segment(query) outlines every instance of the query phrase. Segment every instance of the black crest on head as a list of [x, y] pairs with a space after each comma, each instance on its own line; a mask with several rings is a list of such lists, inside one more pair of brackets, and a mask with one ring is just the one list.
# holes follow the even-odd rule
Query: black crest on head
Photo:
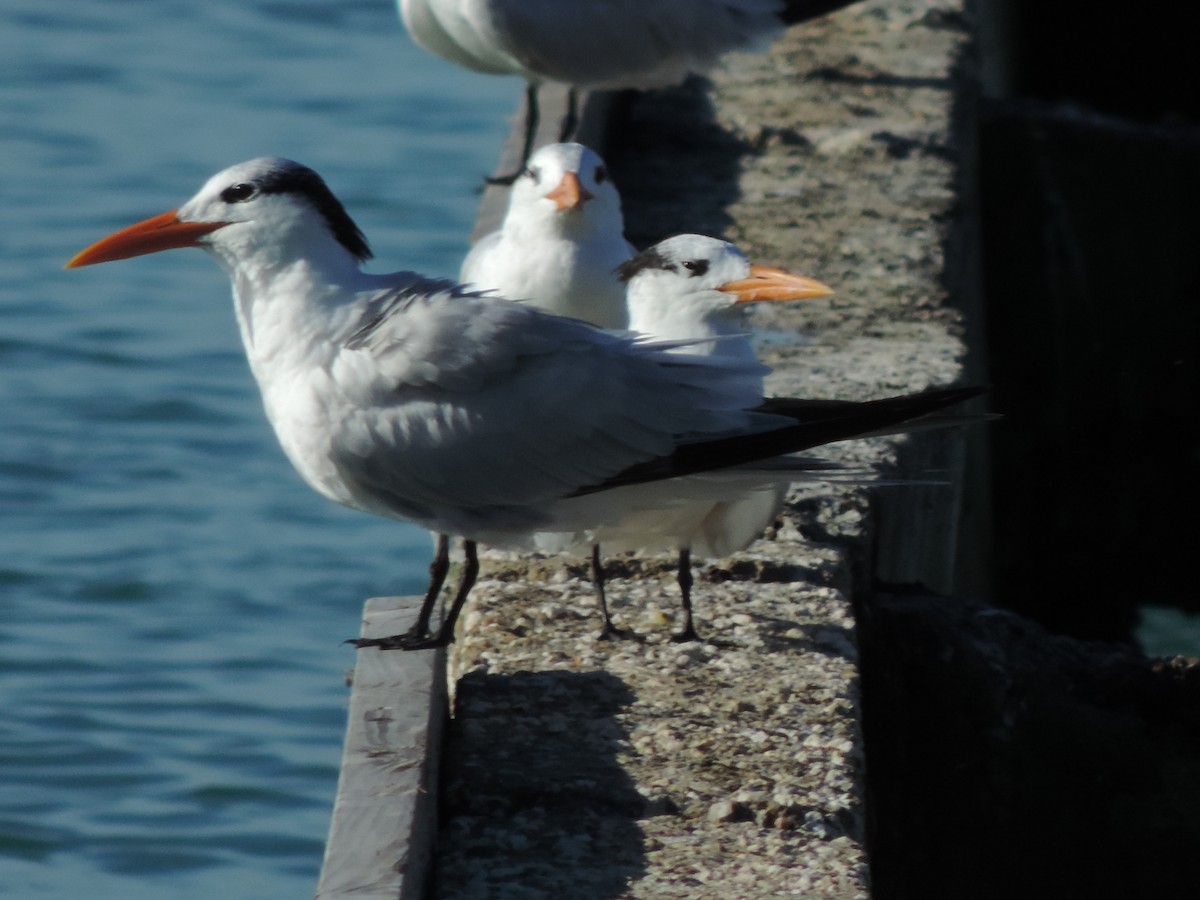
[[324, 219], [330, 231], [338, 242], [360, 262], [370, 259], [373, 254], [364, 235], [340, 202], [317, 173], [311, 169], [298, 163], [281, 160], [279, 164], [264, 174], [256, 183], [260, 193], [292, 193], [304, 196]]
[[668, 258], [661, 254], [654, 246], [639, 253], [622, 263], [616, 270], [618, 278], [621, 282], [627, 282], [641, 272], [652, 269], [660, 269], [674, 272], [675, 267]]
[[[678, 273], [682, 270], [679, 265], [663, 254], [655, 247], [651, 247], [628, 260], [617, 267], [616, 272], [620, 281], [627, 282], [641, 272], [652, 269], [659, 269]], [[700, 277], [707, 273], [710, 261], [704, 259], [682, 261], [682, 267], [689, 277]]]

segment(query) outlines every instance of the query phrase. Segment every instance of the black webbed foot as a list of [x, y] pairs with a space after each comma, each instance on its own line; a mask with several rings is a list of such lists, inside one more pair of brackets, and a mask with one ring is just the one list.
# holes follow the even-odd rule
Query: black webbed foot
[[383, 650], [401, 650], [405, 651], [436, 648], [446, 646], [453, 641], [453, 634], [443, 634], [441, 629], [432, 635], [415, 626], [409, 631], [399, 634], [381, 638], [361, 638], [348, 640], [344, 643], [353, 644], [357, 649], [376, 648]]

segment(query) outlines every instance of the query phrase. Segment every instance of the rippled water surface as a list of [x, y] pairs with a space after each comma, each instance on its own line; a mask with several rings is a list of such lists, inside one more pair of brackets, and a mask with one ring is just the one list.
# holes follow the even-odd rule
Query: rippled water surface
[[0, 895], [24, 898], [294, 898], [312, 894], [334, 792], [345, 713], [344, 671], [354, 660], [339, 640], [353, 635], [367, 595], [418, 591], [431, 544], [423, 531], [335, 507], [303, 486], [273, 442], [238, 344], [226, 278], [202, 252], [181, 251], [69, 272], [61, 266], [78, 249], [116, 228], [177, 205], [221, 167], [264, 153], [296, 158], [320, 170], [374, 243], [373, 272], [413, 267], [431, 274], [455, 274], [475, 210], [480, 176], [491, 167], [520, 84], [459, 71], [412, 46], [387, 0], [265, 2], [141, 0], [7, 0], [0, 8], [0, 766]]

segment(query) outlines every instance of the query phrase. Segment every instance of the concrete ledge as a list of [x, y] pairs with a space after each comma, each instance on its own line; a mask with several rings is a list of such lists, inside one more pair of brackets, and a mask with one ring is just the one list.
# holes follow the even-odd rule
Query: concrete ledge
[[[699, 565], [696, 596], [698, 628], [730, 645], [678, 646], [665, 640], [678, 610], [671, 560], [663, 558], [610, 560], [609, 595], [617, 622], [642, 636], [642, 642], [597, 642], [598, 620], [583, 562], [488, 557], [449, 664], [458, 690], [446, 757], [436, 897], [686, 897], [867, 896], [869, 888], [855, 606], [878, 576], [946, 588], [955, 575], [963, 458], [958, 436], [931, 434], [907, 439], [879, 439], [830, 448], [834, 458], [926, 484], [876, 489], [800, 486], [773, 531], [739, 557]], [[759, 311], [760, 356], [775, 368], [771, 393], [861, 399], [953, 383], [962, 377], [964, 348], [958, 312], [947, 300], [965, 251], [952, 240], [960, 211], [952, 119], [960, 85], [953, 76], [968, 39], [959, 2], [875, 0], [790, 31], [769, 54], [732, 57], [714, 77], [618, 103], [601, 147], [624, 199], [628, 237], [640, 247], [683, 230], [727, 236], [760, 261], [796, 269], [836, 286], [834, 301]]]
[[[878, 576], [945, 587], [955, 558], [963, 455], [952, 436], [926, 435], [911, 439], [875, 439], [830, 449], [835, 459], [937, 484], [878, 489], [800, 485], [775, 528], [744, 555], [698, 565], [697, 627], [721, 642], [679, 646], [668, 641], [678, 609], [671, 559], [612, 559], [608, 566], [609, 597], [617, 623], [640, 635], [640, 641], [597, 642], [598, 618], [583, 561], [488, 555], [449, 661], [454, 713], [442, 767], [444, 789], [430, 896], [530, 898], [868, 896], [869, 883], [855, 606]], [[946, 300], [964, 251], [950, 238], [959, 211], [950, 116], [957, 97], [953, 72], [967, 41], [959, 0], [874, 0], [790, 31], [769, 54], [734, 57], [712, 79], [638, 97], [587, 99], [583, 140], [604, 152], [625, 201], [629, 238], [641, 246], [683, 230], [725, 235], [761, 262], [788, 266], [833, 284], [840, 292], [832, 302], [761, 312], [756, 321], [763, 358], [777, 370], [768, 385], [773, 393], [860, 399], [955, 382], [963, 374], [959, 314]], [[420, 804], [366, 803], [360, 811], [341, 798], [331, 840], [357, 854], [328, 867], [322, 891], [347, 890], [361, 867], [359, 892], [409, 890], [412, 880], [388, 877], [379, 860], [417, 862]], [[489, 188], [481, 207], [476, 237], [497, 226], [506, 192]], [[350, 723], [365, 729], [369, 709], [387, 708], [392, 688], [380, 683], [384, 696], [360, 705], [360, 674]], [[543, 130], [554, 127], [554, 101], [543, 96]], [[391, 666], [410, 655], [369, 653]], [[512, 142], [498, 172], [514, 166]]]

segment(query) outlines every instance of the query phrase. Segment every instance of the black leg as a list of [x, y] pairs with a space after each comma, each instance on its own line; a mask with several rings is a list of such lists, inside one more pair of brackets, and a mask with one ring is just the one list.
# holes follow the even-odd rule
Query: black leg
[[560, 128], [559, 139], [560, 143], [566, 142], [574, 137], [578, 124], [578, 100], [576, 86], [570, 86], [567, 95], [567, 109]]
[[[449, 641], [442, 642], [445, 624], [436, 636], [429, 634], [429, 625], [434, 608], [449, 568], [449, 537], [440, 533], [437, 537], [435, 555], [429, 566], [430, 583], [416, 622], [407, 632], [383, 638], [364, 638], [348, 641], [360, 649], [370, 647], [407, 650], [443, 646]], [[456, 618], [466, 593], [474, 582], [478, 568], [474, 542], [464, 541], [464, 549], [467, 555], [467, 564], [464, 570], [463, 583], [460, 587], [450, 614]], [[452, 636], [453, 619], [448, 619]]]
[[385, 638], [363, 638], [346, 641], [360, 648], [375, 646], [392, 647], [402, 638], [409, 640], [419, 640], [427, 636], [434, 607], [439, 596], [449, 567], [449, 537], [444, 534], [437, 534], [434, 556], [429, 566], [429, 584], [415, 623], [406, 633]]
[[504, 186], [511, 185], [522, 174], [532, 153], [539, 121], [538, 90], [538, 85], [530, 81], [526, 87], [526, 110], [523, 148], [520, 162], [514, 172], [506, 175], [489, 177], [485, 179], [487, 184]]
[[603, 628], [597, 639], [608, 640], [621, 635], [621, 631], [613, 626], [606, 600], [604, 573], [599, 544], [593, 544], [591, 559], [591, 571], [594, 590], [603, 620]]
[[449, 568], [449, 537], [444, 534], [437, 534], [435, 554], [429, 566], [430, 580], [426, 595], [423, 600], [416, 623], [411, 628], [409, 634], [419, 637], [427, 635], [433, 610], [439, 595]]
[[690, 592], [693, 582], [690, 558], [690, 549], [683, 548], [679, 551], [677, 580], [681, 591], [681, 596], [684, 619], [684, 627], [680, 632], [673, 634], [671, 640], [679, 643], [701, 640], [694, 627], [692, 606]]
[[597, 600], [603, 619], [603, 627], [596, 639], [601, 640], [628, 639], [641, 640], [633, 632], [618, 628], [613, 623], [607, 605], [605, 585], [605, 579], [599, 544], [593, 544], [591, 563], [592, 581]]
[[446, 646], [454, 641], [454, 628], [457, 619], [475, 582], [479, 569], [477, 554], [477, 545], [475, 541], [464, 539], [463, 544], [465, 559], [462, 576], [457, 593], [451, 606], [445, 617], [437, 634], [424, 646]]

